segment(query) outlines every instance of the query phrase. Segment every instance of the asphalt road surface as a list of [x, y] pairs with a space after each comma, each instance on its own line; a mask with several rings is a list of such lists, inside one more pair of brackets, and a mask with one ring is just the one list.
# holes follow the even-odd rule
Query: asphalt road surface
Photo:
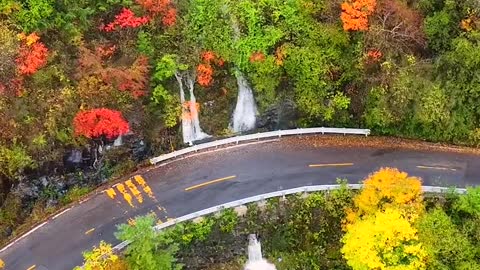
[[75, 206], [55, 218], [50, 220], [0, 253], [0, 259], [4, 260], [7, 270], [66, 270], [82, 263], [82, 252], [104, 240], [115, 245], [120, 242], [113, 235], [116, 230], [116, 225], [127, 222], [129, 218], [154, 211], [162, 221], [227, 202], [268, 192], [308, 185], [335, 184], [337, 178], [346, 178], [351, 183], [358, 183], [370, 173], [382, 167], [396, 167], [413, 175], [421, 177], [424, 185], [451, 186], [463, 187], [480, 184], [480, 157], [475, 155], [443, 152], [431, 152], [394, 149], [351, 147], [316, 147], [305, 140], [290, 139], [255, 143], [201, 154], [154, 168], [135, 177], [123, 179], [121, 183], [105, 192], [90, 197], [87, 201]]

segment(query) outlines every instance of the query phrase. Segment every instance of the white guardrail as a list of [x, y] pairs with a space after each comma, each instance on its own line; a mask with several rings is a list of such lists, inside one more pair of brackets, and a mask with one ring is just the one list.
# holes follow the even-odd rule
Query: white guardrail
[[296, 135], [319, 134], [325, 134], [362, 135], [367, 136], [371, 133], [369, 129], [338, 128], [330, 128], [321, 127], [317, 128], [293, 129], [287, 130], [283, 130], [259, 133], [233, 137], [225, 139], [218, 140], [193, 146], [166, 154], [150, 159], [150, 163], [154, 165], [160, 162], [193, 152], [196, 152], [200, 150], [211, 148], [234, 143], [237, 144], [240, 142], [267, 138], [287, 136]]
[[[314, 186], [305, 186], [291, 189], [272, 192], [242, 199], [219, 205], [212, 207], [170, 220], [161, 224], [154, 226], [154, 230], [157, 231], [170, 227], [178, 223], [188, 221], [200, 217], [219, 212], [225, 209], [233, 208], [247, 204], [264, 200], [276, 197], [285, 197], [283, 196], [299, 193], [304, 193], [334, 190], [341, 188], [343, 185], [316, 185]], [[422, 186], [423, 192], [430, 193], [444, 193], [450, 190], [450, 188], [433, 186]], [[120, 251], [130, 244], [130, 241], [124, 241], [113, 248], [116, 252]], [[356, 190], [361, 189], [363, 185], [361, 184], [347, 184], [347, 188]], [[456, 192], [462, 194], [466, 193], [466, 189], [458, 188], [457, 187]]]

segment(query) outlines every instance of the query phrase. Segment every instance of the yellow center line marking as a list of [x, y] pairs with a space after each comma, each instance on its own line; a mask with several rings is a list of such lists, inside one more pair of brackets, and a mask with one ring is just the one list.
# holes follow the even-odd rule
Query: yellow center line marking
[[351, 166], [355, 164], [353, 163], [328, 163], [330, 164], [326, 163], [328, 164], [310, 164], [309, 167], [336, 167], [347, 166]]
[[26, 270], [32, 270], [36, 268], [36, 265], [33, 265], [31, 266]]
[[417, 168], [424, 169], [429, 169], [440, 170], [444, 170], [457, 171], [457, 169], [445, 167], [433, 166], [416, 166]]
[[96, 229], [94, 228], [91, 229], [85, 232], [85, 235], [87, 235], [91, 233]]
[[221, 178], [206, 182], [196, 185], [186, 188], [185, 191], [188, 191], [202, 187], [212, 184], [228, 180], [235, 178], [237, 177], [234, 175], [226, 177], [222, 178]]

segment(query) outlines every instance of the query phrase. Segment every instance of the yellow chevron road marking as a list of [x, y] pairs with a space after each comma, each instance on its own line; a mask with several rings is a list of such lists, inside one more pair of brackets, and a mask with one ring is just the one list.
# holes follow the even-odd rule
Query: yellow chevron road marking
[[133, 183], [131, 180], [126, 180], [125, 183], [129, 189], [130, 191], [135, 197], [139, 203], [143, 203], [143, 197], [139, 190], [137, 188]]
[[135, 177], [134, 175], [134, 180], [141, 186], [143, 190], [147, 195], [148, 196], [154, 200], [156, 200], [151, 188], [148, 185], [142, 176], [138, 175], [136, 175]]
[[123, 196], [123, 197], [131, 207], [135, 207], [134, 206], [132, 202], [132, 196], [126, 191], [125, 186], [123, 183], [121, 183], [117, 185], [117, 189]]

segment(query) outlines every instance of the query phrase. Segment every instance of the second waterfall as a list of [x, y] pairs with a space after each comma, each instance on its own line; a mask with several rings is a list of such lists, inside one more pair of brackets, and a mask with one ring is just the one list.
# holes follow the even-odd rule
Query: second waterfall
[[236, 75], [238, 87], [238, 93], [236, 106], [233, 115], [232, 120], [231, 127], [234, 132], [244, 132], [255, 128], [256, 122], [257, 109], [252, 89], [243, 75], [238, 71]]

